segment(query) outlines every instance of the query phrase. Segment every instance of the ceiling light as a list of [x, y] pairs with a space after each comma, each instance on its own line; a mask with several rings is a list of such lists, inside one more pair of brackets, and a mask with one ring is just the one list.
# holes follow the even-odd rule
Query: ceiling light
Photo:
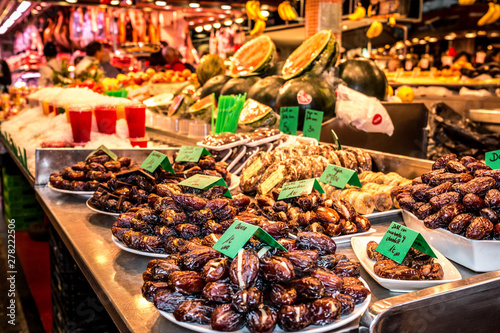
[[262, 16], [267, 17], [269, 17], [270, 13], [268, 12], [270, 11], [265, 10], [261, 11]]
[[43, 7], [46, 7], [47, 5], [47, 3], [43, 2], [42, 2], [39, 4]]
[[43, 9], [42, 8], [39, 4], [38, 7], [37, 5], [35, 9], [39, 11]]
[[418, 38], [414, 38], [410, 41], [412, 41], [412, 43], [418, 43], [419, 41], [419, 39]]
[[15, 24], [16, 20], [20, 18], [25, 11], [31, 6], [31, 2], [27, 1], [22, 1], [16, 9], [6, 21], [4, 21], [4, 22], [0, 28], [0, 35], [6, 33], [11, 26]]
[[203, 26], [203, 29], [206, 31], [210, 31], [212, 29], [212, 25], [208, 24], [207, 24]]
[[439, 39], [435, 37], [431, 37], [430, 39], [429, 37], [429, 42], [432, 43], [439, 41], [437, 40]]
[[242, 17], [238, 18], [234, 21], [238, 24], [240, 24], [244, 22], [244, 18], [240, 18]]
[[213, 17], [209, 17], [208, 21], [209, 19], [209, 21], [213, 21], [216, 19]]
[[449, 40], [454, 40], [456, 36], [456, 35], [455, 33], [451, 33], [451, 34], [445, 36], [444, 39]]
[[163, 7], [167, 5], [166, 1], [155, 1], [155, 5], [158, 6]]
[[475, 32], [470, 32], [472, 33], [466, 33], [465, 36], [467, 38], [475, 38], [477, 36]]
[[195, 26], [195, 31], [199, 33], [203, 31], [203, 27], [201, 26], [197, 26], [196, 28]]
[[221, 23], [217, 22], [213, 24], [213, 26], [215, 29], [219, 29], [221, 27]]
[[115, 6], [119, 5], [120, 1], [118, 0], [112, 0], [110, 3], [110, 4]]
[[486, 35], [486, 31], [478, 31], [477, 34], [478, 36], [482, 36]]
[[189, 7], [192, 8], [199, 8], [200, 6], [200, 4], [196, 2], [191, 2], [190, 4], [189, 2]]
[[233, 22], [230, 20], [226, 20], [225, 22], [224, 20], [224, 25], [228, 26], [232, 25]]
[[189, 22], [190, 27], [191, 26], [195, 24], [192, 20], [191, 22]]
[[226, 16], [227, 15], [221, 14], [219, 14], [219, 18], [225, 18]]
[[131, 4], [132, 6], [132, 0], [126, 0], [126, 4], [130, 6]]
[[39, 13], [39, 11], [35, 9], [32, 11], [33, 16], [34, 15], [35, 15]]
[[232, 9], [231, 5], [227, 5], [228, 4], [224, 5], [221, 5], [221, 9], [224, 10], [230, 10]]
[[73, 4], [78, 2], [78, 0], [66, 0], [66, 2]]
[[200, 12], [204, 9], [200, 8], [196, 8], [195, 10], [196, 12]]
[[172, 9], [172, 5], [168, 5], [164, 7], [166, 8], [164, 9]]
[[428, 42], [424, 39], [423, 39], [419, 41], [419, 44], [423, 45], [427, 43]]

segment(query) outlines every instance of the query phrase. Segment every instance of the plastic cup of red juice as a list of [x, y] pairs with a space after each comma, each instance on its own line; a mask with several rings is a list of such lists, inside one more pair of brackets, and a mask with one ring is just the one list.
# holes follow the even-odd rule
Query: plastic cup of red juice
[[129, 138], [141, 138], [145, 137], [146, 110], [146, 106], [142, 103], [133, 104], [125, 105], [124, 110], [125, 108], [125, 114], [129, 131]]
[[92, 108], [89, 106], [81, 106], [76, 105], [68, 107], [68, 112], [74, 141], [77, 143], [87, 142], [90, 141], [90, 136], [92, 124]]
[[112, 105], [99, 105], [95, 107], [94, 111], [99, 132], [106, 134], [112, 134], [116, 133], [116, 128], [117, 116], [116, 107]]
[[129, 139], [132, 146], [135, 147], [143, 148], [147, 148], [148, 144], [148, 138], [144, 137], [142, 138], [131, 138]]

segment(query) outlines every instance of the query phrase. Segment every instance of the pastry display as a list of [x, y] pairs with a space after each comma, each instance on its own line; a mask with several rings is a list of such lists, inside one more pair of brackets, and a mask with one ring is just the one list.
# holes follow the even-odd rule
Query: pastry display
[[469, 156], [464, 157], [459, 160], [455, 154], [446, 154], [435, 161], [430, 172], [424, 174], [414, 179], [411, 185], [395, 187], [392, 191], [402, 209], [412, 212], [417, 218], [423, 220], [425, 227], [432, 229], [445, 228], [453, 233], [475, 240], [488, 240], [495, 239], [500, 240], [500, 223], [499, 219], [500, 207], [500, 170], [493, 170], [483, 162]]

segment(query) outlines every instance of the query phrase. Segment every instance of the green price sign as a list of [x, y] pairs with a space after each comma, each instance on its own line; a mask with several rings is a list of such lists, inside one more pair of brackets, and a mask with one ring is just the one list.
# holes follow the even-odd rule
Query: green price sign
[[303, 194], [310, 194], [314, 188], [320, 193], [324, 193], [324, 191], [317, 179], [313, 178], [314, 179], [308, 179], [285, 183], [283, 186], [278, 198], [278, 200], [283, 200], [289, 198], [297, 197]]
[[[199, 174], [197, 174], [179, 183], [179, 185], [190, 187], [202, 190], [207, 190], [214, 186], [223, 186], [227, 188], [227, 184], [225, 182], [223, 178], [219, 177]], [[233, 198], [232, 197], [228, 189], [223, 195], [229, 198]]]
[[361, 183], [356, 172], [353, 170], [345, 168], [330, 164], [327, 167], [319, 179], [322, 182], [330, 185], [335, 187], [343, 189], [348, 184], [359, 187], [362, 187]]
[[320, 137], [323, 117], [323, 112], [314, 110], [307, 109], [305, 115], [304, 125], [303, 130], [303, 136], [306, 137], [314, 138], [318, 141], [320, 141]]
[[210, 155], [210, 154], [207, 149], [203, 147], [193, 146], [181, 146], [181, 147], [175, 160], [177, 162], [198, 162], [202, 155]]
[[337, 142], [338, 148], [338, 150], [341, 150], [342, 149], [340, 141], [338, 137], [334, 131], [335, 130], [331, 130], [334, 141]]
[[260, 240], [268, 245], [281, 250], [286, 251], [286, 249], [264, 230], [260, 227], [237, 220], [236, 220], [213, 246], [213, 248], [227, 256], [233, 258], [238, 254], [239, 250], [243, 248], [249, 239], [254, 235]]
[[282, 107], [280, 110], [280, 117], [279, 130], [285, 134], [295, 135], [297, 134], [299, 107]]
[[85, 161], [87, 161], [90, 157], [94, 155], [98, 152], [101, 151], [105, 153], [107, 155], [113, 160], [116, 161], [117, 159], [117, 155], [107, 148], [106, 146], [102, 145], [100, 147], [93, 151], [86, 157]]
[[437, 259], [437, 257], [429, 245], [421, 234], [398, 223], [392, 222], [376, 249], [376, 251], [401, 264], [406, 256], [411, 247]]
[[154, 151], [150, 153], [150, 155], [144, 161], [141, 165], [142, 168], [152, 173], [160, 166], [165, 170], [171, 172], [169, 173], [175, 174], [175, 172], [167, 156], [159, 152], [155, 151]]
[[498, 151], [486, 152], [485, 156], [485, 160], [486, 164], [487, 165], [493, 169], [500, 169], [500, 150], [496, 150]]

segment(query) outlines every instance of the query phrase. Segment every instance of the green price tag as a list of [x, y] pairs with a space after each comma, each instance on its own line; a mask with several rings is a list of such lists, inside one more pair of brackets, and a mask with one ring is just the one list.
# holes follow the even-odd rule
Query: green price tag
[[202, 155], [210, 155], [210, 154], [207, 149], [203, 147], [193, 146], [181, 146], [181, 147], [175, 160], [175, 162], [198, 162]]
[[299, 107], [282, 107], [280, 110], [279, 130], [285, 134], [296, 135], [297, 133], [298, 116], [299, 112]]
[[496, 169], [500, 169], [500, 150], [496, 150], [498, 151], [486, 152], [485, 155], [485, 161], [488, 166], [495, 170]]
[[105, 153], [107, 155], [113, 160], [116, 161], [117, 159], [117, 155], [113, 153], [113, 152], [103, 145], [100, 146], [100, 147], [93, 151], [86, 157], [85, 161], [86, 161], [92, 156], [98, 152], [101, 151]]
[[283, 186], [278, 198], [278, 200], [281, 200], [289, 198], [297, 197], [303, 194], [310, 194], [314, 188], [320, 193], [324, 193], [323, 189], [316, 178], [311, 178], [313, 179], [308, 179], [285, 183]]
[[398, 223], [392, 222], [376, 249], [376, 251], [401, 264], [411, 247], [437, 259], [437, 257], [429, 245], [421, 234]]
[[[227, 188], [227, 184], [225, 182], [223, 178], [219, 177], [199, 174], [197, 174], [179, 183], [181, 185], [198, 189], [203, 190], [207, 190], [214, 186], [223, 186]], [[229, 198], [232, 198], [229, 189], [223, 195]]]
[[306, 111], [303, 129], [303, 136], [306, 137], [314, 138], [318, 141], [320, 141], [320, 137], [323, 117], [323, 112], [314, 110], [307, 109]]
[[141, 165], [142, 168], [152, 173], [160, 166], [165, 170], [171, 172], [169, 173], [175, 174], [175, 172], [167, 156], [157, 151], [154, 151], [150, 153], [150, 154], [143, 162]]
[[362, 186], [357, 174], [354, 170], [349, 169], [330, 164], [329, 164], [319, 179], [322, 182], [330, 185], [335, 187], [343, 189], [348, 184], [362, 188]]
[[287, 250], [264, 230], [260, 227], [237, 220], [226, 230], [226, 232], [221, 237], [213, 246], [213, 248], [227, 256], [233, 258], [238, 254], [239, 250], [243, 248], [249, 239], [254, 235], [263, 242], [275, 248], [285, 251]]
[[340, 141], [338, 137], [334, 131], [335, 130], [331, 130], [334, 141], [336, 141], [338, 146], [338, 150], [341, 150], [342, 149]]

